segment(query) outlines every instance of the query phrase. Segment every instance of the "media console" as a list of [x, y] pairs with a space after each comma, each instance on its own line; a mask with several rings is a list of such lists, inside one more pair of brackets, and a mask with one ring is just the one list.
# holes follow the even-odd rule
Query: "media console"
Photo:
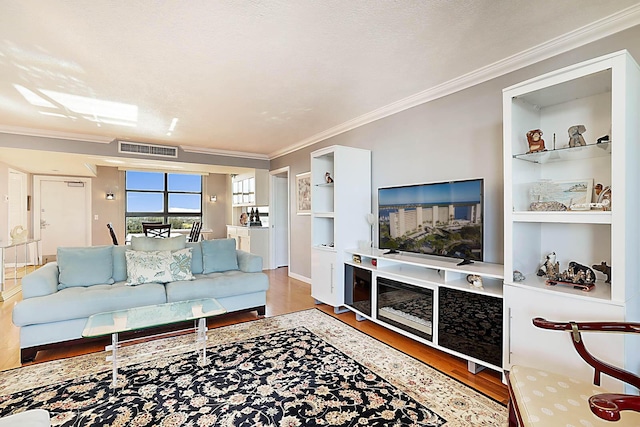
[[[345, 306], [356, 314], [358, 321], [367, 319], [418, 341], [467, 360], [469, 371], [476, 373], [485, 366], [502, 373], [503, 329], [503, 265], [478, 262], [458, 266], [456, 260], [428, 258], [414, 255], [386, 254], [380, 249], [348, 249], [345, 253]], [[483, 284], [482, 289], [472, 285], [466, 280], [469, 274], [481, 276]]]

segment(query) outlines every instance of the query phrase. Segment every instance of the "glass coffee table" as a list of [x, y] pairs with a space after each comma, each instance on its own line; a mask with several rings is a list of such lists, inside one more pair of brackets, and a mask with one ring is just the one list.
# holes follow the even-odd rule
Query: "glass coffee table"
[[[118, 334], [131, 331], [135, 331], [192, 320], [197, 320], [197, 324], [194, 328], [196, 332], [196, 348], [199, 354], [199, 359], [198, 363], [202, 366], [206, 365], [206, 347], [207, 333], [206, 318], [226, 313], [226, 309], [220, 305], [218, 301], [212, 298], [183, 301], [146, 306], [95, 314], [90, 316], [81, 336], [89, 338], [112, 335], [112, 345], [105, 347], [106, 352], [111, 350], [111, 356], [107, 356], [107, 361], [112, 361], [112, 389], [117, 387], [118, 349], [124, 344], [142, 340], [138, 338], [119, 342]], [[166, 334], [153, 335], [153, 338], [168, 335]]]

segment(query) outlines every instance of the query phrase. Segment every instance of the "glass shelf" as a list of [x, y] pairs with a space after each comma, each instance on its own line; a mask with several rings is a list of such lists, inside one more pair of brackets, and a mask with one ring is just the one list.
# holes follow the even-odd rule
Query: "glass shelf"
[[539, 152], [518, 154], [512, 156], [513, 158], [530, 162], [542, 164], [552, 162], [556, 162], [576, 160], [609, 156], [611, 155], [611, 142], [604, 142], [597, 144], [592, 144], [584, 146], [560, 148], [558, 149]]

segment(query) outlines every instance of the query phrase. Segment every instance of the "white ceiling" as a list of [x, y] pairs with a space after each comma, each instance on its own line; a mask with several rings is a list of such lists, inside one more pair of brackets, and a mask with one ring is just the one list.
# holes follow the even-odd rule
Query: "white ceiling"
[[383, 0], [253, 0], [237, 1], [65, 0], [2, 0], [0, 15], [0, 132], [78, 135], [104, 141], [119, 138], [145, 142], [255, 153], [271, 159], [360, 117], [496, 63], [640, 3], [636, 0]]

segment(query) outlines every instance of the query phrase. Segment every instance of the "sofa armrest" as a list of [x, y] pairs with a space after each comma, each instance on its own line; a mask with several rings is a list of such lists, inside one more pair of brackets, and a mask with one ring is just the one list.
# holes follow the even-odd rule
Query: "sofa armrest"
[[240, 250], [236, 250], [239, 269], [244, 272], [251, 273], [262, 272], [263, 265], [263, 261], [261, 256], [249, 253], [245, 251]]
[[22, 288], [23, 299], [25, 299], [52, 294], [58, 291], [58, 283], [59, 274], [57, 262], [50, 262], [23, 277], [21, 282]]

